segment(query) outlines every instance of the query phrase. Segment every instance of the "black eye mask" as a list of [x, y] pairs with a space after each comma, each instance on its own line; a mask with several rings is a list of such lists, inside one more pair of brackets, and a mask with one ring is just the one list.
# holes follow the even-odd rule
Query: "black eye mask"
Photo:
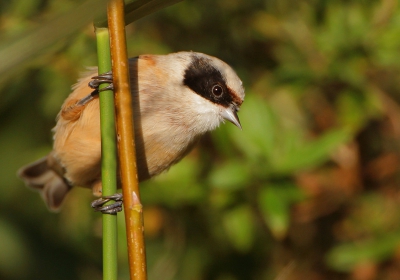
[[196, 55], [192, 55], [192, 60], [188, 67], [185, 71], [183, 84], [204, 98], [214, 103], [219, 104], [225, 107], [229, 106], [233, 103], [232, 90], [227, 87], [225, 79], [220, 71], [216, 67], [212, 65], [212, 61], [210, 59], [204, 58]]

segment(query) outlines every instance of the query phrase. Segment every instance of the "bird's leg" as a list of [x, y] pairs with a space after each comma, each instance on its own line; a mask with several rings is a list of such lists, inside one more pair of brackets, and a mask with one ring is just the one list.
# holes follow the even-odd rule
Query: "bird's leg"
[[[102, 212], [104, 214], [115, 214], [118, 212], [122, 211], [123, 197], [121, 193], [117, 193], [109, 196], [103, 196], [103, 197], [96, 200], [91, 203], [92, 208], [96, 211]], [[110, 201], [115, 201], [115, 203], [109, 205], [103, 206], [106, 203]]]
[[97, 89], [93, 91], [88, 95], [78, 101], [75, 105], [78, 106], [83, 106], [85, 105], [95, 98], [99, 93], [99, 92]]
[[[113, 79], [112, 72], [110, 71], [103, 74], [96, 76], [92, 77], [93, 80], [88, 83], [89, 87], [95, 89], [91, 93], [79, 100], [78, 101], [74, 100], [70, 100], [70, 102], [64, 106], [63, 111], [62, 109], [61, 116], [66, 120], [75, 121], [79, 118], [85, 105], [91, 101], [98, 96], [99, 92], [107, 90], [113, 90]], [[98, 88], [101, 83], [109, 83], [109, 85], [101, 89]]]

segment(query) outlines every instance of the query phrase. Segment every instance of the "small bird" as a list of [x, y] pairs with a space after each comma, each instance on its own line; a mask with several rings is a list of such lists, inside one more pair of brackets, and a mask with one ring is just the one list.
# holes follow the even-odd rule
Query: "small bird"
[[[207, 132], [213, 130], [226, 119], [241, 128], [237, 114], [245, 95], [241, 80], [229, 65], [215, 57], [195, 52], [179, 52], [166, 55], [142, 55], [129, 59], [130, 78], [133, 110], [138, 174], [139, 181], [144, 181], [163, 172], [179, 161], [189, 152], [200, 137]], [[54, 137], [53, 150], [46, 156], [18, 170], [18, 176], [23, 179], [28, 187], [38, 190], [50, 210], [58, 210], [70, 189], [75, 186], [92, 188], [94, 195], [101, 196], [101, 148], [99, 102], [98, 95], [94, 94], [88, 85], [92, 81], [92, 76], [97, 75], [97, 69], [93, 69], [87, 76], [79, 80], [72, 92], [64, 102], [58, 115], [56, 125], [53, 129]]]

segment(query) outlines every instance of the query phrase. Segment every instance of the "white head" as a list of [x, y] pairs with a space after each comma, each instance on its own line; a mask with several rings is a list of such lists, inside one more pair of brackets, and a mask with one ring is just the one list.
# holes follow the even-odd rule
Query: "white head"
[[[226, 119], [241, 128], [237, 113], [243, 101], [245, 95], [241, 80], [230, 66], [217, 58], [200, 53], [192, 52], [179, 52], [163, 56], [156, 56], [157, 65], [165, 70], [163, 73], [170, 73], [168, 78], [164, 78], [168, 83], [169, 98], [180, 101], [177, 103], [170, 102], [167, 104], [179, 104], [181, 110], [190, 109], [190, 112], [180, 113], [193, 118], [196, 125], [189, 125], [199, 133], [203, 133], [215, 128]], [[158, 76], [155, 71], [153, 76]]]
[[224, 120], [228, 120], [240, 128], [241, 127], [237, 113], [243, 101], [245, 95], [242, 82], [234, 71], [229, 65], [215, 57], [210, 56], [200, 53], [188, 52], [178, 53], [188, 57], [189, 59], [183, 74], [183, 84], [196, 94], [199, 98], [199, 102], [204, 104], [208, 103], [209, 106], [200, 106], [199, 110], [207, 108], [214, 111], [219, 118], [219, 121]]

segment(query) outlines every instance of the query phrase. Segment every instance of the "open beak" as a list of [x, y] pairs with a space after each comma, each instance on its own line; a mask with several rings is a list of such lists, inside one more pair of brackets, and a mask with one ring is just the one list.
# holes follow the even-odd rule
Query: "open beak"
[[229, 121], [235, 125], [239, 128], [242, 129], [237, 113], [237, 109], [236, 106], [231, 106], [222, 110], [221, 116], [226, 120]]

